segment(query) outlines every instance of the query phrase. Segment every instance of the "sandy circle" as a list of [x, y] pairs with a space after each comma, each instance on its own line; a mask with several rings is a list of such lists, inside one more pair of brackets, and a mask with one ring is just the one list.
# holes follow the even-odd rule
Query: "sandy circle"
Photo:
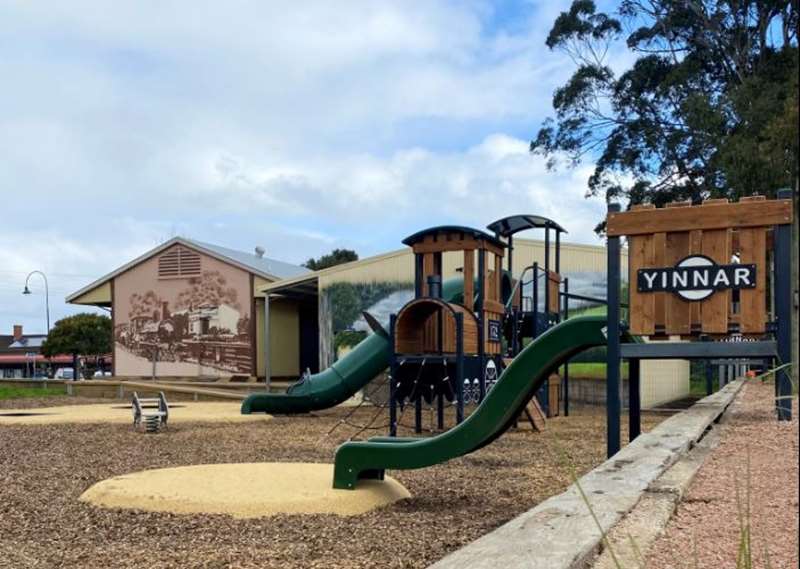
[[388, 477], [383, 481], [369, 480], [361, 481], [355, 491], [332, 489], [333, 465], [309, 463], [243, 463], [187, 466], [143, 471], [107, 479], [92, 486], [81, 495], [80, 500], [104, 508], [122, 508], [183, 514], [226, 514], [236, 518], [253, 518], [281, 514], [312, 514], [329, 513], [347, 516], [360, 514], [411, 496], [398, 481]]
[[[108, 404], [71, 405], [30, 409], [16, 409], [5, 411], [0, 410], [0, 425], [21, 425], [87, 423], [132, 423], [133, 417], [131, 407], [108, 403]], [[230, 402], [196, 402], [186, 403], [182, 402], [174, 407], [170, 407], [169, 423], [198, 422], [233, 422], [237, 423], [269, 420], [272, 416], [263, 414], [242, 415], [240, 411], [241, 403], [232, 401]]]

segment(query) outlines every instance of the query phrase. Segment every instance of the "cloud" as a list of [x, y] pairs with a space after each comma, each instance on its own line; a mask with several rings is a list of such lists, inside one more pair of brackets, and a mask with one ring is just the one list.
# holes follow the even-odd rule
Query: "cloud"
[[[544, 48], [544, 38], [556, 14], [570, 1], [497, 3], [480, 0], [311, 2], [280, 4], [237, 1], [222, 3], [93, 2], [86, 0], [68, 4], [5, 3], [0, 28], [4, 56], [0, 61], [5, 87], [0, 93], [0, 193], [5, 220], [0, 237], [0, 332], [13, 321], [38, 322], [38, 308], [20, 303], [18, 280], [32, 269], [46, 270], [60, 298], [176, 233], [246, 250], [263, 244], [271, 255], [296, 263], [338, 247], [352, 247], [365, 256], [399, 247], [401, 237], [421, 227], [446, 222], [481, 226], [504, 214], [525, 211], [552, 216], [572, 231], [569, 239], [594, 242], [591, 230], [601, 213], [598, 204], [582, 200], [587, 170], [548, 172], [540, 159], [527, 154], [527, 140], [550, 110], [551, 91], [568, 76], [572, 64]], [[71, 311], [60, 302], [54, 313]]]

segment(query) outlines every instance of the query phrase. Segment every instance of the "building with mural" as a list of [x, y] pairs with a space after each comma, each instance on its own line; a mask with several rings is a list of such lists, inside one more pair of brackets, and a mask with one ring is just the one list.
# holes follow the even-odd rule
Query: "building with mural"
[[[67, 302], [109, 308], [112, 316], [114, 340], [113, 374], [118, 376], [211, 377], [238, 375], [250, 377], [258, 375], [258, 368], [264, 369], [264, 363], [257, 360], [257, 345], [263, 335], [257, 328], [254, 316], [259, 305], [264, 306], [260, 288], [270, 283], [308, 273], [307, 269], [265, 257], [261, 249], [248, 253], [179, 237], [168, 241], [67, 297]], [[282, 358], [276, 345], [273, 368], [287, 376], [295, 376], [304, 364], [315, 364]], [[275, 305], [275, 338], [282, 334], [281, 302]], [[290, 311], [295, 314], [296, 308], [293, 304]]]

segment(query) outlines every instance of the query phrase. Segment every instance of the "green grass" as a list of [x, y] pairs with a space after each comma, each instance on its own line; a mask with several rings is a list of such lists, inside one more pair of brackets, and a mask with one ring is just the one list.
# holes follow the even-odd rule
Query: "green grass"
[[597, 306], [575, 309], [569, 311], [570, 317], [581, 316], [605, 316], [607, 312], [606, 305], [598, 305]]
[[[577, 362], [569, 364], [569, 371], [570, 377], [594, 379], [606, 379], [606, 364], [601, 362]], [[628, 366], [627, 362], [622, 362], [622, 378], [627, 380], [628, 374]], [[559, 371], [563, 375], [563, 366]]]
[[42, 387], [31, 388], [23, 387], [13, 387], [0, 385], [0, 400], [14, 399], [19, 398], [29, 398], [44, 397], [64, 395], [66, 391], [62, 388], [58, 388], [50, 387], [46, 388]]

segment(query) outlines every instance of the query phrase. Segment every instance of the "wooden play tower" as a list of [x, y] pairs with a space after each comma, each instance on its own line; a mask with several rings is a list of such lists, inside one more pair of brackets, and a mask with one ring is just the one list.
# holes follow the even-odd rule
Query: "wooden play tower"
[[[390, 333], [394, 350], [390, 363], [390, 434], [395, 435], [397, 430], [398, 409], [412, 403], [415, 408], [415, 431], [421, 432], [422, 401], [436, 402], [438, 428], [443, 429], [445, 400], [456, 404], [456, 422], [462, 422], [464, 415], [465, 389], [475, 390], [475, 399], [481, 401], [487, 390], [483, 371], [490, 360], [499, 368], [502, 364], [504, 307], [503, 290], [510, 291], [511, 285], [503, 270], [505, 243], [481, 230], [458, 226], [439, 226], [420, 231], [402, 241], [413, 249], [415, 263], [415, 297], [390, 319]], [[444, 257], [446, 253], [462, 254], [463, 291], [457, 300], [442, 298]]]

